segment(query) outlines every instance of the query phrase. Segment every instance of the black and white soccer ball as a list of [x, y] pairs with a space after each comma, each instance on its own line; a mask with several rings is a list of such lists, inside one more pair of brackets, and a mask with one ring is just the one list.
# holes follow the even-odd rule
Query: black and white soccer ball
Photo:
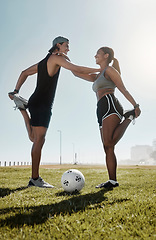
[[84, 176], [79, 170], [75, 169], [70, 169], [63, 173], [61, 180], [61, 183], [64, 190], [65, 191], [70, 193], [80, 191], [84, 186], [85, 182], [85, 178]]

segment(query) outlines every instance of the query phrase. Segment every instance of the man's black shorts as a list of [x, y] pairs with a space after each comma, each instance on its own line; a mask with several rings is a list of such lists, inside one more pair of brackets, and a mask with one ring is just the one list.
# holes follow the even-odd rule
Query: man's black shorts
[[43, 107], [44, 106], [35, 107], [37, 106], [33, 107], [35, 106], [31, 106], [30, 105], [29, 110], [31, 117], [30, 124], [33, 126], [42, 126], [46, 128], [48, 128], [52, 113], [51, 112], [51, 108]]

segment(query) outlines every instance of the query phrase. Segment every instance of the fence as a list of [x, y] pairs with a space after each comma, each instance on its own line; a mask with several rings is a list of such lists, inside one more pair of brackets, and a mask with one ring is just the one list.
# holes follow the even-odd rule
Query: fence
[[15, 162], [8, 161], [10, 162], [4, 161], [5, 162], [0, 161], [0, 167], [5, 166], [3, 167], [10, 166], [22, 166], [31, 165], [31, 162], [22, 162], [18, 161], [16, 162], [14, 161]]
[[[16, 161], [18, 162], [13, 161], [15, 162], [7, 161], [0, 161], [0, 167], [15, 166], [25, 166], [32, 165], [32, 163], [30, 162], [24, 162]], [[58, 163], [41, 162], [40, 165], [53, 165], [58, 164]]]

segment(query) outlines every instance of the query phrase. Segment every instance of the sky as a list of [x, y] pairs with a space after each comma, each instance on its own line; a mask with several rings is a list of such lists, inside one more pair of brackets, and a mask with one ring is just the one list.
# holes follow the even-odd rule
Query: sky
[[[0, 161], [15, 161], [30, 162], [32, 158], [30, 154], [32, 143], [29, 141], [22, 117], [19, 111], [13, 109], [14, 103], [8, 97], [7, 93], [13, 90], [21, 71], [43, 59], [51, 47], [52, 41], [55, 37], [60, 35], [66, 37], [70, 40], [70, 51], [68, 55], [72, 62], [80, 66], [98, 67], [95, 63], [95, 55], [97, 50], [104, 45], [114, 49], [115, 56], [119, 61], [121, 69], [121, 77], [126, 87], [140, 106], [142, 113], [140, 117], [136, 119], [135, 125], [131, 124], [125, 134], [116, 147], [116, 154], [119, 162], [125, 159], [130, 159], [130, 151], [132, 146], [139, 145], [152, 145], [153, 140], [156, 139], [156, 126], [155, 128], [156, 116], [155, 106], [156, 98], [156, 69], [155, 65], [156, 47], [156, 0], [81, 0], [77, 1], [69, 0], [64, 1], [40, 0], [0, 0], [0, 21], [1, 39], [0, 50], [1, 54], [0, 63], [1, 68], [0, 75], [0, 93], [1, 99], [0, 103], [1, 115]], [[53, 106], [53, 113], [42, 154], [42, 163], [59, 163], [60, 157], [60, 130], [62, 134], [61, 140], [62, 144], [62, 163], [73, 163], [76, 152], [78, 164], [105, 164], [105, 158], [99, 132], [96, 116], [96, 98], [95, 94], [92, 90], [92, 84], [76, 77], [69, 71], [61, 68], [61, 72]], [[28, 78], [22, 87], [20, 91], [21, 96], [28, 99], [33, 92], [36, 84], [36, 75]], [[118, 90], [116, 90], [116, 95], [125, 109], [132, 109], [132, 105], [128, 102]]]

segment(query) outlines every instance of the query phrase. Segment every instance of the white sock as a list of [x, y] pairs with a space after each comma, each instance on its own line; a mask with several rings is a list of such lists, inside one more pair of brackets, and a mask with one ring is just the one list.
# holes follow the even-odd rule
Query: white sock
[[118, 181], [111, 180], [108, 181], [111, 182], [114, 186], [117, 182]]
[[131, 115], [127, 118], [132, 121], [134, 119], [133, 115]]

